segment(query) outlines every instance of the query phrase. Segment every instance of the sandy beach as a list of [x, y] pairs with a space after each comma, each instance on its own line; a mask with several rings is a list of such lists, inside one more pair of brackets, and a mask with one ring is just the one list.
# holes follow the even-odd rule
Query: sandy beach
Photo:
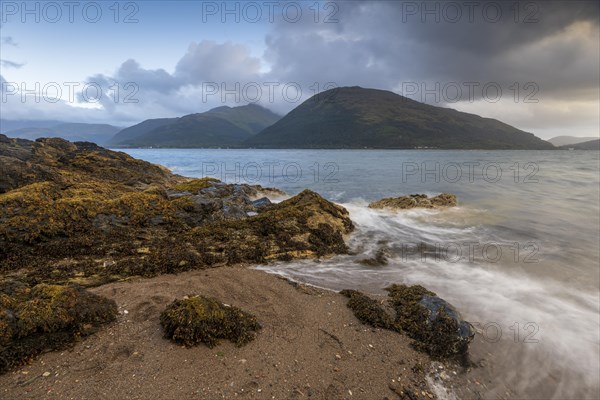
[[[38, 357], [30, 364], [0, 377], [1, 397], [5, 399], [218, 399], [227, 398], [278, 399], [400, 399], [400, 388], [409, 387], [419, 391], [422, 398], [434, 398], [425, 383], [425, 373], [430, 363], [429, 357], [412, 349], [408, 338], [394, 332], [371, 328], [360, 323], [346, 306], [346, 298], [336, 293], [302, 285], [296, 285], [272, 275], [241, 266], [219, 268], [109, 284], [90, 290], [116, 301], [120, 310], [117, 321], [62, 352], [49, 352]], [[190, 348], [179, 346], [164, 338], [159, 321], [159, 314], [169, 302], [188, 294], [202, 294], [215, 297], [227, 304], [235, 305], [256, 315], [263, 327], [253, 342], [240, 348], [225, 340], [212, 350], [203, 345]]]

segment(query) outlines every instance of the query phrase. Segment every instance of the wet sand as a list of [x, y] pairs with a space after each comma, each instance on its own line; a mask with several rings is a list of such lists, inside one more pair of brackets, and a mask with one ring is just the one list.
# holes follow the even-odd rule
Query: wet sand
[[[62, 352], [49, 352], [38, 357], [30, 364], [0, 377], [0, 399], [229, 399], [234, 398], [269, 399], [398, 399], [401, 387], [410, 386], [425, 398], [436, 398], [425, 382], [425, 374], [431, 364], [429, 357], [412, 349], [408, 338], [394, 332], [371, 328], [359, 323], [346, 306], [346, 298], [336, 293], [296, 284], [260, 271], [238, 266], [212, 269], [104, 285], [91, 291], [115, 300], [121, 312], [116, 322]], [[225, 340], [212, 350], [203, 345], [187, 349], [164, 339], [159, 320], [160, 313], [169, 302], [190, 294], [202, 294], [215, 297], [225, 303], [237, 306], [256, 315], [263, 328], [254, 341], [240, 348]]]

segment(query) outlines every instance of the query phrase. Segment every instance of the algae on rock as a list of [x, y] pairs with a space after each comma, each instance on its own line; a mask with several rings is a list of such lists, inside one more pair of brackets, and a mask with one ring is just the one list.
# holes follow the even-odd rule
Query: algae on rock
[[393, 198], [386, 198], [370, 203], [368, 207], [375, 209], [385, 209], [383, 208], [393, 209], [430, 208], [448, 207], [457, 206], [457, 200], [455, 195], [447, 193], [443, 193], [437, 196], [429, 198], [427, 195], [421, 194], [415, 194]]
[[339, 292], [350, 298], [347, 304], [359, 321], [370, 326], [392, 330], [399, 332], [404, 332], [416, 342], [412, 343], [416, 348], [429, 354], [435, 358], [447, 358], [464, 355], [468, 352], [468, 346], [474, 335], [471, 325], [462, 319], [457, 310], [434, 293], [419, 285], [410, 286], [394, 284], [387, 288], [389, 298], [388, 302], [395, 312], [395, 317], [386, 311], [385, 307], [375, 300], [358, 291], [347, 289]]
[[240, 347], [255, 339], [255, 332], [261, 329], [261, 325], [257, 322], [256, 317], [236, 307], [225, 305], [213, 298], [198, 295], [175, 301], [166, 307], [160, 317], [161, 324], [164, 330], [165, 337], [186, 346], [192, 346], [203, 343], [211, 348], [217, 345], [219, 339], [228, 339]]
[[79, 337], [91, 334], [99, 327], [115, 319], [117, 311], [115, 301], [72, 287], [42, 284], [32, 287], [17, 281], [5, 281], [0, 286], [0, 373], [4, 373], [13, 368], [22, 364], [43, 351], [61, 349], [76, 341]]
[[8, 172], [0, 178], [0, 271], [33, 285], [41, 282], [62, 284], [71, 283], [92, 286], [133, 276], [149, 276], [228, 264], [262, 262], [269, 260], [326, 256], [347, 251], [342, 237], [353, 228], [346, 210], [327, 201], [315, 193], [308, 191], [279, 204], [270, 204], [265, 194], [280, 196], [282, 191], [257, 186], [225, 184], [213, 178], [189, 179], [172, 174], [164, 168], [86, 143], [71, 143], [61, 139], [19, 140], [0, 135], [0, 170]]

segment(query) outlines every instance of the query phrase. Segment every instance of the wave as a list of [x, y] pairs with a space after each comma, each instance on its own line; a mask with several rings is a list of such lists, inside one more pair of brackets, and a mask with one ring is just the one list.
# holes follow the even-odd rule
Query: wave
[[[579, 397], [596, 398], [599, 392], [600, 310], [598, 293], [580, 288], [538, 273], [542, 265], [538, 262], [529, 270], [525, 263], [516, 263], [510, 249], [514, 241], [510, 230], [500, 225], [486, 224], [486, 210], [461, 207], [444, 210], [416, 209], [399, 212], [368, 209], [364, 200], [357, 199], [345, 205], [357, 229], [347, 240], [352, 253], [318, 261], [302, 261], [261, 266], [259, 269], [318, 286], [335, 290], [353, 288], [373, 293], [382, 293], [383, 288], [393, 283], [422, 284], [458, 307], [465, 318], [479, 327], [480, 345], [473, 355], [484, 357], [490, 351], [498, 374], [494, 379], [508, 385], [521, 395], [561, 398], [577, 393]], [[508, 252], [494, 263], [480, 254], [462, 254], [461, 260], [455, 257], [435, 257], [435, 249], [469, 242], [480, 244], [494, 243]], [[388, 264], [376, 266], [363, 265], [357, 261], [373, 258], [384, 247]], [[407, 254], [407, 244], [426, 249]]]

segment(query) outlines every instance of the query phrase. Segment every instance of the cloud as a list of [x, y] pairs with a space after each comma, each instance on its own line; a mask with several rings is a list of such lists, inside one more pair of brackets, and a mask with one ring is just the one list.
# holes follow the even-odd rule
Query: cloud
[[18, 47], [18, 43], [14, 41], [13, 37], [11, 36], [5, 36], [1, 38], [2, 44], [11, 46], [16, 47]]
[[[464, 6], [459, 22], [451, 22], [446, 2], [354, 2], [339, 2], [338, 23], [331, 24], [289, 23], [280, 19], [268, 36], [266, 58], [272, 67], [271, 74], [283, 80], [295, 80], [303, 82], [332, 81], [341, 86], [356, 85], [401, 91], [407, 84], [416, 83], [419, 89], [412, 98], [438, 105], [469, 109], [476, 104], [479, 114], [493, 116], [519, 127], [536, 127], [535, 134], [561, 125], [566, 132], [571, 129], [560, 109], [564, 109], [564, 102], [572, 100], [588, 113], [577, 113], [589, 130], [597, 120], [597, 114], [589, 111], [599, 107], [599, 50], [598, 3], [586, 1], [560, 2], [478, 2], [471, 19]], [[435, 90], [437, 83], [442, 88], [456, 82], [462, 89], [459, 102], [447, 101], [449, 96], [427, 96], [427, 90]], [[502, 88], [502, 102], [484, 101], [484, 86], [489, 84]], [[514, 110], [521, 107], [533, 118], [544, 117], [533, 124], [522, 118], [515, 118]], [[483, 9], [491, 10], [499, 4], [502, 18], [490, 23], [492, 13], [482, 14]], [[523, 103], [524, 97], [533, 93], [538, 105]], [[466, 84], [478, 85], [471, 95]], [[406, 9], [411, 3], [417, 10]], [[514, 14], [515, 3], [520, 13]], [[515, 105], [514, 96], [520, 97]], [[468, 3], [454, 2], [460, 6]]]
[[[338, 2], [334, 17], [338, 22], [324, 23], [328, 12], [322, 11], [316, 23], [309, 3], [303, 4], [305, 17], [296, 23], [287, 22], [280, 14], [264, 37], [265, 51], [262, 57], [253, 56], [246, 44], [206, 41], [192, 42], [172, 70], [146, 68], [134, 59], [125, 60], [113, 73], [92, 75], [87, 80], [100, 86], [105, 94], [116, 84], [120, 91], [119, 101], [104, 95], [99, 102], [107, 118], [121, 121], [180, 115], [204, 111], [214, 106], [253, 101], [246, 94], [222, 97], [222, 93], [207, 98], [206, 84], [216, 83], [228, 91], [255, 83], [263, 90], [258, 102], [280, 113], [289, 111], [329, 83], [339, 86], [357, 85], [404, 92], [405, 84], [416, 83], [421, 85], [419, 92], [410, 95], [418, 100], [466, 110], [475, 110], [482, 115], [495, 117], [538, 134], [544, 130], [571, 129], [575, 120], [588, 129], [596, 122], [599, 102], [599, 7], [597, 2], [574, 1], [515, 2], [416, 2], [364, 1]], [[424, 90], [455, 83], [465, 89], [456, 101], [424, 95]], [[494, 83], [504, 91], [500, 102], [485, 101], [483, 86]], [[302, 96], [292, 101], [282, 94], [285, 86], [298, 85]], [[271, 99], [266, 83], [278, 82]], [[461, 7], [458, 21], [448, 3]], [[471, 82], [480, 85], [471, 94], [465, 85]], [[539, 101], [535, 103], [523, 103], [527, 95]], [[128, 95], [138, 102], [125, 102], [123, 97]], [[476, 4], [472, 12], [464, 4]], [[494, 10], [502, 16], [495, 22]]]
[[259, 72], [261, 68], [261, 63], [260, 59], [251, 56], [249, 49], [245, 46], [228, 42], [220, 44], [210, 41], [201, 41], [203, 42], [190, 44], [187, 53], [181, 58], [176, 67], [175, 75], [183, 82], [190, 84], [196, 84], [204, 82], [238, 82], [256, 80], [259, 76]]
[[1, 59], [0, 60], [0, 66], [7, 68], [20, 68], [24, 66], [26, 64], [24, 63], [17, 63], [9, 60]]

